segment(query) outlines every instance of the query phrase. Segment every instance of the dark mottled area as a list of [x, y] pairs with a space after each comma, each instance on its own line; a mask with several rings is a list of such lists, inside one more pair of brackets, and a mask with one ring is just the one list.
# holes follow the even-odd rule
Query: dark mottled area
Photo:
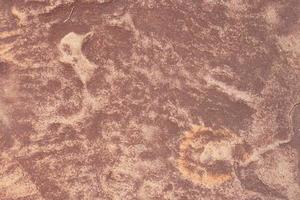
[[84, 200], [192, 200], [196, 199], [219, 200], [279, 200], [283, 199], [298, 200], [300, 195], [300, 73], [299, 69], [300, 51], [300, 4], [298, 0], [237, 0], [219, 1], [201, 0], [197, 1], [164, 0], [160, 1], [144, 0], [0, 0], [0, 200], [53, 200], [57, 199]]

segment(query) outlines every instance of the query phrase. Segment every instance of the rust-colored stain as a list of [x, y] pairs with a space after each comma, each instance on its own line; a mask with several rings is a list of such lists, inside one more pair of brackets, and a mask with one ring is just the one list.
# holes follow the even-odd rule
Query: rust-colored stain
[[237, 141], [237, 137], [232, 134], [226, 130], [213, 130], [209, 128], [202, 126], [196, 125], [191, 130], [184, 133], [179, 149], [179, 157], [177, 161], [179, 171], [181, 172], [184, 177], [193, 182], [210, 188], [221, 184], [225, 182], [233, 179], [232, 172], [233, 174], [233, 163], [232, 150], [234, 146]]

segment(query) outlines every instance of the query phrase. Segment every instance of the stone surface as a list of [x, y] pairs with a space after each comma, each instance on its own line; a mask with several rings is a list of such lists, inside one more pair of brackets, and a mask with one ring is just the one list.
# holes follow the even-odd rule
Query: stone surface
[[300, 19], [300, 0], [222, 0], [218, 1], [204, 0], [160, 0], [0, 0], [0, 200], [196, 200], [300, 200]]

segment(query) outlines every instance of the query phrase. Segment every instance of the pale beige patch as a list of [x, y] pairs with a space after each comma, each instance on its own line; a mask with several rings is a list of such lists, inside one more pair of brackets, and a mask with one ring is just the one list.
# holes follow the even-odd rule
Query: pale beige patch
[[0, 199], [15, 199], [24, 198], [28, 196], [35, 195], [39, 194], [39, 193], [35, 185], [30, 179], [30, 178], [22, 168], [16, 163], [9, 160], [3, 161], [5, 160], [1, 160], [0, 179]]
[[269, 23], [271, 25], [275, 25], [279, 24], [280, 20], [280, 19], [277, 12], [276, 7], [272, 6], [270, 6], [266, 8], [265, 12], [265, 16], [264, 16], [267, 23]]
[[14, 6], [13, 6], [11, 10], [12, 15], [16, 17], [19, 21], [18, 24], [21, 25], [25, 25], [27, 22], [27, 15], [23, 12], [18, 9]]
[[3, 105], [3, 102], [2, 104], [0, 100], [0, 122], [1, 122], [0, 124], [6, 126], [10, 125], [9, 124], [9, 117], [8, 119], [6, 108], [4, 107], [7, 107]]
[[59, 50], [60, 50], [61, 56], [60, 61], [64, 63], [67, 63], [72, 65], [77, 74], [80, 78], [83, 84], [87, 84], [86, 83], [91, 77], [94, 71], [97, 67], [94, 63], [90, 62], [83, 53], [82, 50], [82, 46], [86, 39], [92, 35], [92, 33], [88, 33], [84, 35], [80, 35], [73, 32], [71, 32], [64, 36], [61, 40], [58, 46]]
[[214, 86], [218, 88], [220, 90], [236, 100], [241, 100], [253, 106], [255, 105], [254, 102], [256, 102], [257, 98], [257, 97], [250, 93], [245, 91], [241, 91], [237, 89], [233, 86], [227, 84], [223, 82], [219, 81], [215, 79], [211, 76], [210, 75], [206, 75], [204, 78], [204, 79], [207, 83], [208, 86]]
[[297, 176], [298, 160], [296, 151], [288, 147], [284, 149], [279, 148], [269, 153], [260, 160], [260, 167], [256, 169], [256, 173], [260, 179], [266, 184], [275, 189], [280, 190], [291, 200], [297, 200], [300, 195], [300, 187], [296, 180], [295, 180]]

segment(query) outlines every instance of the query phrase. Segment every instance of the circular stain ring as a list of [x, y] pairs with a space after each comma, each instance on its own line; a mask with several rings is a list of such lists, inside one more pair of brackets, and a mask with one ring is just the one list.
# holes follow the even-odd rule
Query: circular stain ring
[[226, 130], [213, 130], [209, 128], [198, 125], [194, 125], [190, 131], [185, 132], [180, 144], [179, 149], [179, 157], [177, 160], [177, 167], [183, 177], [198, 185], [210, 188], [220, 185], [225, 182], [233, 179], [233, 167], [234, 159], [232, 156], [232, 151], [236, 144], [240, 142], [239, 138], [235, 135]]

